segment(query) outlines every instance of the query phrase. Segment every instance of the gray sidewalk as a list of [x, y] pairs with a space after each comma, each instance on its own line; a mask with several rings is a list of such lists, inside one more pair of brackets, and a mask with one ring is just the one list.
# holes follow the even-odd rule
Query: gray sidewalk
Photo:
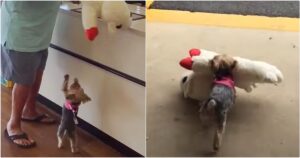
[[[147, 156], [299, 156], [299, 115], [298, 68], [299, 36], [298, 32], [288, 32], [261, 30], [214, 27], [179, 24], [147, 23], [147, 104]], [[211, 155], [213, 132], [212, 128], [203, 128], [200, 123], [197, 102], [184, 99], [180, 91], [179, 85], [179, 81], [182, 75], [185, 70], [179, 66], [179, 61], [188, 55], [188, 50], [195, 47], [246, 58], [265, 61], [277, 66], [282, 72], [285, 78], [283, 82], [277, 86], [267, 84], [263, 85], [258, 85], [257, 89], [250, 93], [238, 90], [236, 103], [229, 115], [226, 131], [223, 140], [223, 144], [218, 155]]]

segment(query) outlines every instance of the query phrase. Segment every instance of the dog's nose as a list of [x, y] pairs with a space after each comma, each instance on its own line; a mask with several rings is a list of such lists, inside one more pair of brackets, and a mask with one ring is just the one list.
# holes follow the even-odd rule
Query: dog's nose
[[122, 27], [122, 25], [117, 25], [116, 27], [117, 29], [121, 29]]

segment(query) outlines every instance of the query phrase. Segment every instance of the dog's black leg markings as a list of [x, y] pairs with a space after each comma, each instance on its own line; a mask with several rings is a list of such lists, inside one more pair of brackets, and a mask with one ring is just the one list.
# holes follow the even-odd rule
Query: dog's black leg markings
[[58, 148], [62, 148], [63, 146], [63, 141], [65, 133], [63, 129], [62, 129], [60, 125], [57, 132], [58, 144]]
[[217, 119], [218, 123], [217, 121], [217, 128], [214, 139], [214, 143], [213, 147], [215, 151], [219, 150], [220, 147], [222, 142], [222, 137], [225, 131], [226, 122], [227, 116], [227, 112], [226, 112], [223, 111], [219, 113]]

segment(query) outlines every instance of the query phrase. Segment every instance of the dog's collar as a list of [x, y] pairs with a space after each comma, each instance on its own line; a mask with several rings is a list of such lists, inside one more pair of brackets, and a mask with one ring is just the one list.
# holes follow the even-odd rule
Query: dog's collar
[[78, 111], [78, 106], [74, 107], [73, 105], [72, 107], [72, 102], [70, 100], [66, 100], [65, 104], [64, 104], [66, 108], [66, 109], [70, 110], [75, 113], [79, 112]]

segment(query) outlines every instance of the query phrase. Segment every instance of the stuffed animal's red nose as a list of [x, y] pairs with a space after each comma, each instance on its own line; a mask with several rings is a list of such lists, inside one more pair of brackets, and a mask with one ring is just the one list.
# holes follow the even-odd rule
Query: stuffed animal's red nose
[[180, 65], [185, 68], [191, 70], [192, 68], [192, 66], [193, 62], [191, 57], [187, 57], [185, 58], [180, 61]]
[[92, 27], [92, 28], [85, 30], [85, 34], [87, 38], [91, 41], [93, 41], [98, 34], [98, 28], [96, 27]]
[[191, 57], [195, 56], [199, 56], [201, 53], [202, 52], [198, 49], [194, 48], [192, 49], [190, 49], [189, 53]]

